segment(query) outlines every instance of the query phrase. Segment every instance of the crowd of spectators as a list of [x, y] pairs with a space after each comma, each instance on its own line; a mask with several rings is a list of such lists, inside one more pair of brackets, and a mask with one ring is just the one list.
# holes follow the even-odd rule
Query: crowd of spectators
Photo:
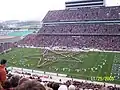
[[11, 48], [15, 47], [16, 46], [15, 43], [0, 43], [0, 53], [2, 53], [6, 51]]
[[61, 21], [72, 21], [87, 20], [116, 20], [120, 18], [120, 7], [118, 6], [114, 6], [116, 7], [96, 7], [98, 8], [94, 7], [90, 7], [92, 8], [88, 7], [81, 8], [74, 10], [70, 10], [72, 9], [68, 10], [69, 9], [64, 10], [49, 11], [43, 20], [43, 22], [49, 22], [58, 21], [56, 22]]
[[102, 85], [95, 83], [97, 84], [86, 82], [88, 81], [84, 82], [76, 81], [69, 80], [63, 83], [59, 82], [60, 83], [56, 82], [44, 80], [44, 81], [40, 78], [42, 77], [36, 76], [38, 77], [30, 76], [29, 77], [21, 76], [9, 73], [7, 76], [7, 78], [4, 83], [5, 84], [1, 85], [1, 89], [0, 90], [120, 90], [120, 88], [115, 85], [113, 86], [109, 85], [111, 86], [107, 86], [104, 82], [104, 85]]
[[[86, 7], [73, 10], [70, 9], [49, 11], [43, 20], [43, 24], [44, 23], [42, 27], [38, 32], [37, 34], [32, 34], [27, 36], [22, 40], [18, 43], [21, 45], [25, 45], [39, 47], [60, 46], [79, 48], [81, 49], [84, 48], [93, 48], [102, 50], [106, 50], [119, 51], [120, 49], [120, 45], [119, 47], [120, 41], [120, 34], [119, 36], [120, 30], [120, 26], [119, 24], [111, 23], [112, 24], [104, 23], [94, 23], [84, 24], [70, 23], [66, 23], [64, 22], [77, 21], [82, 21], [86, 22], [86, 20], [91, 21], [103, 21], [111, 20], [109, 21], [115, 20], [119, 20], [120, 16], [120, 8], [119, 6], [116, 6], [112, 7]], [[53, 23], [53, 21], [59, 22], [61, 23]], [[50, 24], [45, 24], [45, 22], [50, 22]]]
[[36, 39], [35, 36], [36, 38], [36, 34], [30, 34], [28, 35], [24, 38], [22, 40], [18, 41], [18, 45], [23, 45], [34, 46], [35, 44], [35, 42], [40, 42], [34, 39]]
[[72, 47], [75, 48], [83, 49], [84, 48], [93, 48], [102, 50], [106, 50], [119, 51], [120, 49], [120, 45], [119, 47], [120, 41], [120, 36], [98, 36], [100, 35], [92, 36], [89, 35], [85, 36], [68, 36], [70, 35], [66, 36], [68, 35], [62, 36], [57, 35], [55, 36], [46, 36], [39, 34], [41, 35], [37, 34], [39, 35], [34, 35], [34, 37], [30, 36], [25, 38], [20, 42], [18, 43], [21, 45], [33, 46], [38, 47], [47, 47], [54, 46], [52, 47], [59, 46], [57, 47], [62, 46], [66, 46], [72, 48]]
[[82, 33], [87, 33], [91, 34], [91, 33], [106, 34], [104, 33], [109, 34], [116, 34], [116, 36], [119, 32], [120, 34], [120, 25], [116, 24], [111, 25], [101, 24], [58, 24], [54, 25], [42, 25], [44, 26], [40, 29], [38, 33], [79, 33], [84, 34]]

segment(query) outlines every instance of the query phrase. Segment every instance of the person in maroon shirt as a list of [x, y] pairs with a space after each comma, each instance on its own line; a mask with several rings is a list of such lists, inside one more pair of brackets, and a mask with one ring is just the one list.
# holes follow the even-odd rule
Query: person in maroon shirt
[[3, 59], [2, 59], [0, 63], [0, 84], [3, 85], [5, 81], [7, 76], [5, 75], [7, 74], [6, 70], [6, 66], [7, 60]]

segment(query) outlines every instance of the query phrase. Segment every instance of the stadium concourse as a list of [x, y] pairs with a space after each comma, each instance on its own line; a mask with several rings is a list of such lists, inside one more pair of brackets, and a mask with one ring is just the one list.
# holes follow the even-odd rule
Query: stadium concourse
[[[43, 48], [49, 47], [50, 49], [54, 47], [58, 47], [64, 49], [64, 51], [67, 47], [67, 49], [76, 48], [84, 50], [89, 49], [99, 50], [104, 52], [105, 51], [110, 51], [113, 53], [105, 53], [93, 52], [97, 54], [95, 54], [87, 53], [85, 56], [87, 57], [87, 62], [86, 61], [86, 60], [80, 60], [84, 58], [82, 57], [76, 58], [71, 56], [71, 54], [67, 56], [62, 54], [58, 55], [59, 53], [56, 52], [57, 56], [62, 56], [66, 59], [66, 57], [71, 59], [66, 60], [67, 62], [71, 60], [72, 63], [71, 68], [75, 66], [78, 67], [74, 69], [82, 69], [75, 73], [81, 73], [85, 75], [86, 71], [84, 68], [79, 66], [79, 63], [82, 67], [85, 63], [91, 62], [88, 64], [92, 64], [92, 62], [95, 62], [93, 66], [94, 67], [94, 65], [99, 67], [100, 68], [102, 68], [97, 72], [94, 72], [98, 75], [101, 71], [103, 75], [107, 74], [109, 78], [112, 73], [114, 77], [115, 75], [115, 80], [119, 81], [120, 73], [120, 65], [119, 61], [120, 55], [115, 53], [115, 55], [114, 56], [114, 51], [120, 52], [120, 24], [119, 26], [120, 20], [120, 9], [119, 5], [114, 7], [86, 7], [73, 10], [67, 10], [69, 9], [61, 10], [49, 11], [43, 20], [43, 24], [41, 29], [35, 34], [30, 34], [21, 40], [17, 42], [11, 43], [2, 43], [0, 47], [1, 52], [3, 52], [3, 56], [0, 57], [5, 57], [5, 56], [12, 61], [13, 61], [14, 57], [16, 60], [15, 64], [19, 66], [16, 62], [18, 62], [17, 53], [20, 58], [20, 54], [21, 56], [23, 55], [16, 52], [17, 50], [24, 55], [29, 54], [24, 58], [29, 58], [29, 60], [31, 56], [28, 55], [32, 54], [36, 52], [33, 50], [37, 50], [39, 49], [29, 50], [28, 50], [27, 54], [25, 51], [23, 54], [22, 50], [26, 48], [27, 45], [29, 48], [34, 47], [45, 47]], [[80, 81], [76, 79], [71, 80], [71, 78], [60, 78], [61, 82], [57, 82], [56, 78], [54, 79], [54, 76], [49, 77], [55, 81], [54, 82], [53, 84], [50, 79], [47, 81], [43, 81], [41, 80], [42, 78], [38, 76], [31, 76], [32, 73], [20, 72], [16, 72], [20, 74], [17, 75], [26, 74], [30, 76], [21, 82], [23, 82], [24, 83], [20, 85], [20, 84], [19, 80], [20, 80], [19, 76], [14, 76], [10, 74], [8, 74], [8, 80], [5, 85], [7, 86], [2, 88], [8, 88], [8, 82], [10, 80], [9, 84], [12, 83], [9, 87], [10, 88], [14, 88], [14, 90], [17, 86], [18, 90], [24, 90], [26, 89], [18, 89], [22, 87], [23, 84], [24, 87], [30, 84], [28, 79], [33, 80], [37, 80], [46, 87], [46, 86], [54, 90], [66, 90], [68, 86], [68, 90], [120, 90], [120, 87], [115, 85], [112, 86], [108, 84], [107, 85], [105, 84], [101, 85], [101, 84], [97, 82], [93, 83], [88, 81], [86, 82]], [[47, 62], [51, 61], [45, 58], [45, 57], [48, 53], [49, 49], [45, 49], [42, 53], [42, 61], [38, 56], [37, 59], [39, 58], [38, 64], [39, 63], [43, 61], [42, 65], [46, 62]], [[13, 48], [12, 52], [4, 54], [4, 51], [10, 49], [8, 48]], [[94, 69], [93, 67], [90, 71], [91, 66], [88, 71], [89, 71], [93, 72], [94, 70], [97, 71], [96, 66]], [[15, 86], [13, 86], [14, 80], [11, 78], [17, 78], [17, 80]], [[63, 64], [56, 64], [60, 67], [65, 64], [67, 67], [66, 63], [61, 63]], [[29, 62], [31, 62], [35, 64], [33, 68], [36, 66], [35, 61], [30, 60]], [[55, 61], [59, 62], [59, 60], [54, 60], [52, 57], [52, 63]], [[93, 55], [92, 59], [88, 57], [89, 55]], [[63, 89], [61, 84], [65, 84], [64, 89]], [[104, 68], [107, 68], [105, 72], [102, 72]], [[25, 48], [19, 48], [19, 46], [23, 46]], [[78, 53], [79, 57], [83, 53]], [[77, 61], [73, 63], [73, 59], [77, 60]], [[70, 89], [71, 83], [73, 88], [71, 89]], [[31, 59], [36, 59], [36, 57], [31, 57], [33, 58]], [[48, 66], [46, 66], [42, 68], [44, 69]], [[99, 65], [98, 62], [102, 64], [102, 65]], [[56, 51], [52, 50], [50, 51], [54, 52]], [[14, 55], [10, 53], [14, 52]], [[53, 52], [49, 54], [53, 55]], [[28, 82], [24, 82], [27, 79]], [[97, 58], [99, 59], [96, 61], [96, 57]], [[40, 64], [38, 68], [41, 67]], [[59, 75], [57, 77], [59, 80]], [[12, 60], [11, 58], [10, 56], [12, 56]], [[68, 65], [71, 63], [67, 63]], [[102, 70], [103, 65], [104, 67], [103, 69]], [[63, 83], [64, 81], [65, 79], [65, 83]], [[40, 49], [39, 51], [37, 53], [39, 53]], [[109, 64], [110, 61], [110, 66]], [[10, 79], [9, 78], [10, 75]]]

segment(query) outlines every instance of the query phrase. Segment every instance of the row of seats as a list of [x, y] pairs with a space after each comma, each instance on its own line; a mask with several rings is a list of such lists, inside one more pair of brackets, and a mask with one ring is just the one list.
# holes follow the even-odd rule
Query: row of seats
[[57, 24], [55, 25], [43, 25], [43, 26], [39, 31], [38, 33], [94, 33], [105, 34], [103, 33], [112, 34], [116, 34], [120, 33], [120, 25], [116, 24], [112, 25], [100, 24]]

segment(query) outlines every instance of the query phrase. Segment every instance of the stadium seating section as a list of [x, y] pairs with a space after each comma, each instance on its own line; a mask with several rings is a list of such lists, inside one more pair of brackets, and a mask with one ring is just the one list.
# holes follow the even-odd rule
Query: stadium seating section
[[85, 8], [80, 8], [76, 10], [65, 10], [49, 11], [48, 13], [43, 20], [43, 22], [47, 22], [60, 21], [73, 21], [88, 20], [115, 20], [113, 19], [117, 20], [120, 16], [120, 7], [96, 7], [98, 8], [90, 7], [92, 8], [88, 7], [83, 7]]
[[10, 49], [11, 48], [16, 47], [16, 44], [14, 43], [0, 43], [0, 53], [2, 53]]
[[[106, 86], [105, 84], [104, 85], [100, 85], [100, 84], [88, 83], [88, 82], [72, 81], [72, 80], [69, 80], [63, 83], [60, 82], [58, 83], [58, 82], [47, 81], [47, 80], [42, 81], [41, 77], [38, 76], [21, 77], [19, 75], [14, 75], [14, 74], [8, 74], [8, 80], [5, 82], [4, 88], [5, 88], [5, 90], [11, 89], [10, 90], [21, 90], [21, 89], [16, 89], [16, 86], [17, 88], [23, 87], [23, 86], [20, 86], [27, 81], [36, 81], [37, 82], [37, 81], [40, 83], [46, 88], [46, 90], [119, 90], [120, 88], [116, 87], [116, 86]], [[66, 87], [70, 88], [71, 83], [75, 87], [74, 89], [65, 89], [63, 88], [63, 89], [59, 89], [61, 87], [61, 85], [63, 85], [64, 84]], [[23, 89], [22, 90], [27, 90], [25, 88], [29, 88], [29, 87], [24, 86], [25, 88]], [[36, 85], [32, 83], [32, 84], [30, 84], [30, 85], [33, 85], [32, 87], [35, 87], [34, 85]], [[44, 90], [44, 89], [40, 89], [38, 88], [36, 90]], [[29, 85], [29, 83], [27, 83], [26, 85]], [[28, 75], [28, 74], [25, 74]], [[51, 77], [52, 80], [52, 77]], [[33, 90], [33, 89], [30, 89]]]

